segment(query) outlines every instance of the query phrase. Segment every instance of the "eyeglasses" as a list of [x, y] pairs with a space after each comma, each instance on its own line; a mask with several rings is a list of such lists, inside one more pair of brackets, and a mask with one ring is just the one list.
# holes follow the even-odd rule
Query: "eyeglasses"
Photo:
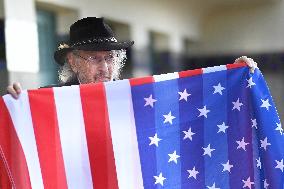
[[107, 63], [110, 63], [114, 61], [114, 57], [116, 57], [112, 54], [109, 54], [105, 56], [101, 57], [103, 56], [92, 56], [84, 57], [79, 54], [80, 53], [74, 52], [73, 53], [74, 55], [88, 62], [100, 62], [104, 59]]

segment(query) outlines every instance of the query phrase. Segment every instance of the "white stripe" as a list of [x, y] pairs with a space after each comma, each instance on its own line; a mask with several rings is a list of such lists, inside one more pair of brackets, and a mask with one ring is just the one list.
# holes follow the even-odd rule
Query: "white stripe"
[[62, 87], [54, 88], [54, 94], [59, 127], [59, 130], [61, 142], [65, 169], [68, 187], [70, 189], [89, 189], [93, 188], [89, 159], [86, 138], [84, 122], [79, 88], [78, 86], [71, 86], [69, 87]]
[[218, 71], [227, 70], [227, 69], [226, 65], [221, 65], [219, 66], [210, 67], [206, 68], [202, 68], [204, 74], [205, 73], [209, 73]]
[[19, 97], [19, 99], [15, 100], [9, 95], [3, 96], [4, 101], [8, 109], [10, 115], [18, 137], [20, 141], [26, 159], [27, 165], [29, 172], [31, 187], [39, 189], [44, 188], [38, 154], [34, 132], [31, 114], [30, 110], [30, 106], [27, 91], [22, 91]]
[[178, 72], [173, 72], [175, 73], [170, 73], [158, 75], [155, 75], [153, 76], [155, 81], [156, 82], [169, 80], [179, 78], [179, 76]]
[[110, 125], [113, 147], [115, 159], [117, 175], [118, 179], [118, 184], [120, 189], [142, 189], [143, 185], [141, 169], [138, 146], [137, 139], [135, 122], [134, 118], [132, 102], [131, 91], [129, 80], [120, 80], [122, 81], [109, 82], [105, 83], [105, 84]]

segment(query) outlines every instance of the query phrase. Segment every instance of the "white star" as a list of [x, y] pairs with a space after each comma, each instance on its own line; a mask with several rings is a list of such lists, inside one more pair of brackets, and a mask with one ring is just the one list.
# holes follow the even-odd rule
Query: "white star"
[[163, 187], [163, 183], [166, 178], [165, 179], [162, 175], [162, 171], [159, 175], [160, 176], [154, 176], [155, 180], [156, 178], [155, 184], [161, 184]]
[[248, 81], [247, 79], [248, 85], [246, 86], [251, 88], [253, 85], [257, 85], [252, 81], [252, 76]]
[[214, 184], [210, 187], [211, 186], [207, 186], [208, 189], [219, 189], [221, 188], [216, 188], [215, 183], [214, 181]]
[[255, 127], [257, 130], [257, 124], [256, 119], [251, 119], [252, 123], [252, 127]]
[[188, 131], [183, 131], [183, 132], [185, 135], [183, 139], [186, 139], [187, 138], [191, 140], [192, 142], [192, 137], [195, 133], [194, 134], [191, 130], [191, 128], [189, 128]]
[[222, 90], [226, 89], [220, 85], [222, 84], [218, 83], [218, 85], [216, 86], [212, 86], [214, 87], [214, 91], [213, 94], [218, 93], [221, 95], [222, 95]]
[[260, 140], [261, 144], [261, 148], [264, 148], [266, 151], [267, 146], [271, 145], [267, 140], [267, 136], [264, 140]]
[[260, 156], [257, 160], [256, 158], [257, 163], [257, 167], [260, 169], [261, 169], [261, 165]]
[[263, 107], [267, 109], [268, 110], [269, 110], [269, 106], [271, 106], [269, 103], [269, 99], [265, 100], [262, 100], [261, 98], [262, 103], [261, 107]]
[[275, 168], [279, 168], [283, 173], [284, 164], [283, 163], [283, 159], [280, 160], [282, 161], [279, 161], [275, 160], [277, 164]]
[[202, 109], [197, 109], [201, 112], [200, 113], [198, 117], [203, 116], [207, 118], [207, 113], [211, 112], [209, 111], [211, 110], [207, 110], [205, 105]]
[[196, 179], [196, 177], [199, 172], [196, 170], [195, 171], [195, 167], [194, 166], [192, 170], [186, 170], [190, 173], [189, 174], [188, 178], [192, 177]]
[[267, 182], [265, 178], [264, 183], [264, 189], [268, 189], [269, 184]]
[[241, 106], [244, 105], [239, 101], [239, 97], [238, 100], [236, 102], [232, 102], [233, 104], [234, 105], [232, 110], [237, 109], [240, 111]]
[[274, 129], [279, 131], [282, 136], [283, 134], [283, 129], [281, 123], [276, 123], [277, 125], [276, 129]]
[[206, 148], [203, 148], [204, 151], [203, 156], [206, 155], [210, 156], [211, 158], [211, 152], [215, 150], [216, 149], [211, 149], [210, 147], [210, 143]]
[[246, 151], [246, 148], [245, 150], [246, 146], [247, 145], [250, 143], [246, 143], [244, 140], [244, 136], [241, 141], [235, 141], [239, 144], [238, 145], [237, 149], [241, 148]]
[[230, 172], [230, 169], [234, 166], [230, 164], [229, 161], [229, 159], [226, 164], [221, 164], [223, 165], [223, 169], [222, 172], [226, 171]]
[[171, 111], [166, 115], [162, 115], [166, 118], [165, 119], [163, 123], [165, 123], [170, 122], [168, 123], [172, 124], [172, 120], [176, 118], [176, 117], [171, 115]]
[[217, 125], [217, 126], [219, 129], [217, 133], [221, 132], [226, 133], [226, 129], [230, 126], [226, 126], [224, 122], [220, 125]]
[[158, 142], [162, 140], [163, 139], [159, 139], [157, 135], [157, 133], [153, 136], [155, 137], [149, 137], [149, 138], [151, 141], [149, 145], [149, 146], [153, 144], [155, 144], [158, 148]]
[[170, 157], [169, 161], [168, 162], [174, 161], [177, 165], [177, 158], [181, 157], [175, 153], [177, 152], [175, 150], [172, 154], [168, 154]]
[[144, 99], [146, 102], [144, 106], [144, 107], [150, 105], [153, 109], [154, 103], [155, 102], [158, 100], [152, 98], [152, 93], [148, 98], [144, 98]]
[[178, 92], [180, 96], [179, 101], [183, 99], [186, 101], [187, 101], [187, 97], [191, 95], [192, 94], [188, 94], [186, 90], [185, 88], [183, 92]]
[[251, 189], [252, 186], [250, 186], [254, 184], [255, 183], [250, 181], [250, 177], [249, 176], [247, 180], [242, 180], [244, 184], [243, 188], [248, 187], [250, 189]]

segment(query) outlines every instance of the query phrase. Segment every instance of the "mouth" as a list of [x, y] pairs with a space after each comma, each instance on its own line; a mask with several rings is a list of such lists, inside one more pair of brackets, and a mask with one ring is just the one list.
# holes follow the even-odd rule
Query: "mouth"
[[95, 80], [99, 82], [106, 82], [111, 80], [111, 78], [109, 77], [96, 77]]

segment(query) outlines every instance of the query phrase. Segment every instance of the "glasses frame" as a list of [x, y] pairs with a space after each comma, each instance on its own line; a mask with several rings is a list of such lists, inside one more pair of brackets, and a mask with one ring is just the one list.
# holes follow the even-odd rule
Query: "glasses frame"
[[96, 58], [96, 56], [88, 56], [87, 58], [80, 55], [78, 52], [74, 51], [73, 50], [72, 54], [88, 62], [93, 62], [98, 63], [102, 61], [104, 59], [105, 62], [110, 63], [114, 61], [115, 57], [118, 57], [117, 53], [116, 55], [110, 54], [105, 56], [104, 55], [102, 60], [102, 58], [98, 59], [100, 58]]

